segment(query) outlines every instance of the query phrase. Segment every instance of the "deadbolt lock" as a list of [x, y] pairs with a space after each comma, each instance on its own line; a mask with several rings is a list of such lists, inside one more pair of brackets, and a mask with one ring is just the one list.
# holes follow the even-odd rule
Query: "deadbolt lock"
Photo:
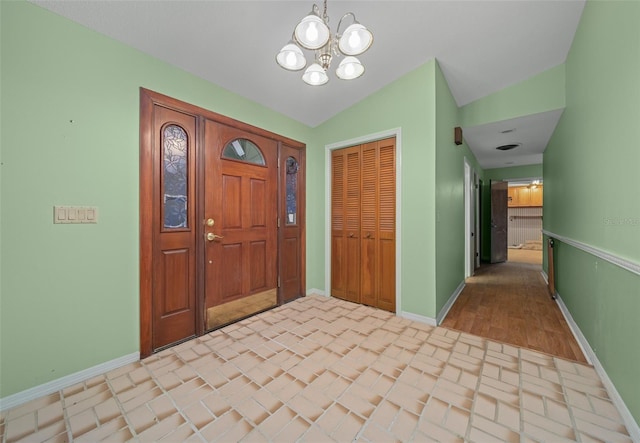
[[210, 227], [214, 225], [214, 219], [210, 218], [206, 220], [206, 225]]

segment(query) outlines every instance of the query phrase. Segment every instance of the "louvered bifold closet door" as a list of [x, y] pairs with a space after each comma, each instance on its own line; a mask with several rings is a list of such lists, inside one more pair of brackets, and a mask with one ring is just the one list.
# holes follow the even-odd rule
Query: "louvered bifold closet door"
[[355, 302], [360, 302], [360, 164], [360, 147], [353, 147], [332, 152], [332, 259], [331, 294], [336, 297]]
[[376, 295], [377, 281], [379, 276], [377, 271], [378, 239], [378, 158], [377, 142], [362, 145], [362, 162], [361, 221], [361, 303], [376, 307], [377, 293]]
[[344, 257], [344, 209], [345, 203], [344, 199], [345, 185], [344, 177], [345, 165], [345, 157], [341, 151], [332, 151], [332, 179], [331, 187], [332, 191], [331, 200], [331, 285], [331, 295], [344, 299], [346, 292], [346, 271], [345, 267], [346, 261]]
[[378, 277], [377, 288], [377, 307], [388, 311], [395, 312], [396, 306], [396, 262], [395, 258], [396, 250], [395, 234], [396, 230], [396, 194], [395, 157], [396, 151], [395, 138], [382, 140], [377, 142], [378, 146], [379, 167], [378, 178], [378, 232], [376, 273]]
[[395, 312], [395, 205], [395, 139], [391, 138], [344, 149], [332, 151], [332, 212], [331, 295], [343, 299], [373, 306]]

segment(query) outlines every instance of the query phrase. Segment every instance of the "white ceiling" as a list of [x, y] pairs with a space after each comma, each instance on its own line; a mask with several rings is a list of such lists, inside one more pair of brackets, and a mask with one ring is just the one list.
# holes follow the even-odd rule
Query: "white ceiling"
[[[473, 127], [463, 128], [463, 133], [466, 140], [473, 140], [473, 151], [481, 166], [485, 169], [507, 167], [521, 165], [541, 164], [544, 151], [562, 114], [563, 109], [550, 111], [501, 121]], [[520, 144], [517, 148], [507, 151], [496, 150], [496, 147], [509, 144]]]
[[[544, 71], [565, 61], [586, 0], [526, 0], [492, 1], [487, 0], [379, 1], [362, 0], [350, 1], [329, 0], [327, 7], [333, 33], [342, 14], [352, 11], [359, 21], [374, 32], [374, 44], [360, 58], [366, 69], [364, 76], [354, 81], [341, 81], [331, 72], [329, 84], [312, 88], [301, 81], [301, 72], [287, 72], [275, 63], [275, 54], [289, 41], [295, 24], [310, 11], [313, 1], [303, 0], [276, 1], [160, 0], [30, 0], [34, 3], [306, 124], [314, 127], [435, 57], [438, 61], [459, 107]], [[483, 165], [495, 163], [495, 159], [484, 160], [484, 153], [492, 142], [481, 128], [465, 128], [465, 140]], [[521, 125], [519, 132], [525, 133], [525, 121], [515, 122]], [[540, 137], [548, 142], [548, 127]], [[477, 132], [485, 135], [476, 142], [473, 135]], [[531, 121], [540, 127], [539, 118]]]

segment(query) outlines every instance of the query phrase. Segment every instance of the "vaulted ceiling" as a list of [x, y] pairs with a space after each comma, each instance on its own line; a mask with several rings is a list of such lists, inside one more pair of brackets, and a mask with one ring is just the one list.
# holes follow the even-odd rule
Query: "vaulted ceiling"
[[[540, 73], [565, 61], [584, 6], [584, 0], [521, 0], [499, 1], [478, 0], [414, 1], [328, 1], [327, 9], [333, 33], [342, 16], [349, 11], [374, 33], [374, 44], [360, 58], [366, 69], [363, 77], [350, 81], [339, 80], [331, 71], [329, 83], [319, 87], [310, 87], [300, 80], [302, 72], [286, 72], [275, 63], [275, 54], [290, 40], [295, 24], [312, 9], [313, 1], [301, 0], [278, 1], [156, 0], [30, 0], [34, 3], [169, 63], [310, 126], [314, 127], [431, 59], [436, 57], [459, 107]], [[540, 163], [543, 151], [559, 117], [554, 115], [506, 122], [522, 134], [529, 133], [527, 141], [521, 141], [520, 157], [505, 161], [503, 155], [497, 165], [489, 148], [504, 139], [500, 125], [483, 128], [466, 128], [465, 139], [483, 167]]]

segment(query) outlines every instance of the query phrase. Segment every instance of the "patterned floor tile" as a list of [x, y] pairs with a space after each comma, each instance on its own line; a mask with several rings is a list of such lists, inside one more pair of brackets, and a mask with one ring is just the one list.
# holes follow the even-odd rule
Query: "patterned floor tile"
[[1, 413], [0, 432], [3, 442], [30, 441], [211, 441], [263, 442], [268, 441], [516, 441], [600, 441], [631, 442], [619, 413], [593, 367], [459, 332], [414, 322], [380, 310], [332, 298], [309, 296], [250, 318], [57, 392]]

